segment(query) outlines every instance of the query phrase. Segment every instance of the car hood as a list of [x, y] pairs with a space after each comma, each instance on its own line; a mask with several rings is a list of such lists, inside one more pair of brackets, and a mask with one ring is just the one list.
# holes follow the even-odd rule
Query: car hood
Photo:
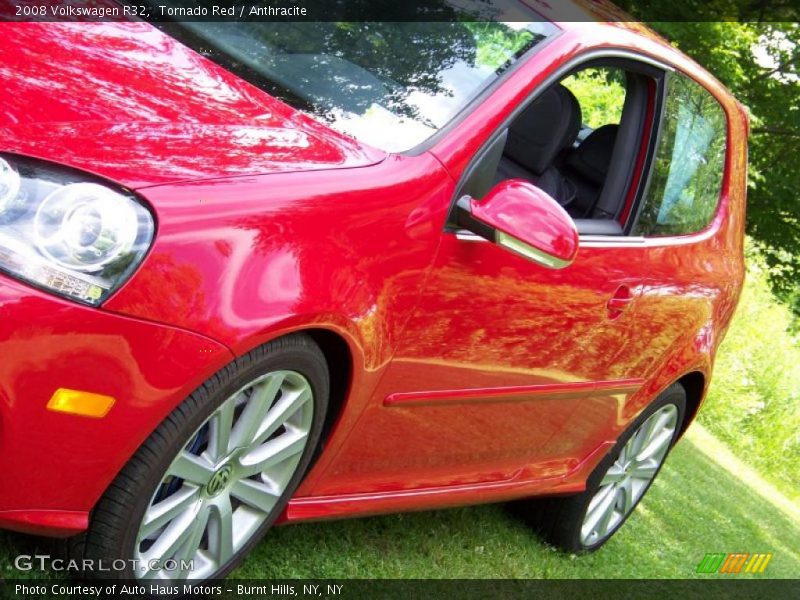
[[19, 153], [85, 170], [134, 188], [191, 180], [280, 172], [359, 167], [381, 162], [385, 154], [339, 133], [297, 111], [190, 50], [147, 23], [7, 23], [2, 25], [0, 77], [0, 151]]

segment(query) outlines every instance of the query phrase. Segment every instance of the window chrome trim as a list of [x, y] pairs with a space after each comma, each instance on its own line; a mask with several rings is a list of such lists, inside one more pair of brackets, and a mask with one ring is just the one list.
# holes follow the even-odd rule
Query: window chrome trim
[[[645, 237], [639, 236], [609, 235], [579, 235], [579, 247], [637, 247], [646, 245], [648, 241]], [[460, 229], [458, 230], [450, 231], [459, 241], [488, 243], [489, 241], [467, 230]]]
[[616, 236], [594, 235], [579, 235], [579, 247], [638, 247], [646, 245], [646, 239], [641, 236], [630, 236], [620, 235]]

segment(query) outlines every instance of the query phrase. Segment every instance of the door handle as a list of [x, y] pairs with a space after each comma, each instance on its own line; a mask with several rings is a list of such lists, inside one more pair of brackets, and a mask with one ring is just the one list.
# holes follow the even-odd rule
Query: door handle
[[606, 305], [609, 310], [617, 310], [621, 311], [626, 309], [632, 302], [633, 298], [611, 298]]
[[614, 294], [608, 301], [606, 305], [610, 319], [616, 319], [630, 306], [634, 299], [631, 289], [626, 285], [621, 285]]

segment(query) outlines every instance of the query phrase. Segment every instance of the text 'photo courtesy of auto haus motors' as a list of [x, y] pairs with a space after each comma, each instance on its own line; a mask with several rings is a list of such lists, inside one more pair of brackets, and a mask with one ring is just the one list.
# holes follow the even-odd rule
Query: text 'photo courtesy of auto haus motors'
[[[549, 542], [569, 552], [595, 551], [619, 529], [649, 488], [673, 446], [697, 413], [742, 286], [747, 122], [743, 107], [709, 74], [647, 29], [634, 23], [552, 22], [531, 10], [528, 21], [365, 23], [0, 23], [0, 172], [0, 528], [79, 540], [71, 545], [81, 560], [126, 560], [126, 567], [102, 576], [169, 582], [211, 580], [229, 573], [274, 524], [530, 498], [531, 517]], [[585, 120], [593, 89], [573, 83], [590, 77], [600, 91], [617, 90], [620, 108], [610, 123]]]

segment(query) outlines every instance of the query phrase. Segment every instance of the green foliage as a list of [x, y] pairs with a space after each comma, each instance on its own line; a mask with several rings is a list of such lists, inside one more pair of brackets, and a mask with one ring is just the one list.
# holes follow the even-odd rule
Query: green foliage
[[800, 501], [797, 477], [800, 472], [800, 347], [797, 340], [788, 331], [791, 320], [790, 311], [771, 295], [765, 261], [750, 245], [748, 275], [740, 304], [725, 340], [720, 347], [709, 396], [699, 415], [700, 422], [732, 448], [744, 460], [760, 470], [762, 474], [789, 495]]
[[618, 70], [599, 68], [587, 68], [563, 80], [562, 84], [574, 94], [580, 104], [583, 123], [594, 129], [606, 124], [619, 123], [625, 98], [625, 89], [620, 76], [622, 72]]
[[[722, 22], [672, 22], [650, 21], [650, 25], [718, 77], [748, 109], [751, 115], [750, 162], [748, 201], [748, 233], [765, 247], [765, 258], [771, 284], [782, 299], [793, 304], [796, 312], [800, 315], [800, 296], [797, 291], [800, 280], [800, 199], [800, 169], [796, 168], [800, 137], [800, 23]], [[737, 16], [741, 20], [758, 18], [758, 13], [732, 15], [731, 11], [753, 9], [742, 3], [718, 1], [705, 4], [709, 19], [713, 17], [715, 8], [722, 14]], [[665, 7], [665, 16], [675, 20], [676, 7]], [[657, 11], [650, 6], [647, 18], [658, 19]], [[687, 8], [689, 17], [695, 8]], [[636, 13], [636, 6], [629, 9]]]

